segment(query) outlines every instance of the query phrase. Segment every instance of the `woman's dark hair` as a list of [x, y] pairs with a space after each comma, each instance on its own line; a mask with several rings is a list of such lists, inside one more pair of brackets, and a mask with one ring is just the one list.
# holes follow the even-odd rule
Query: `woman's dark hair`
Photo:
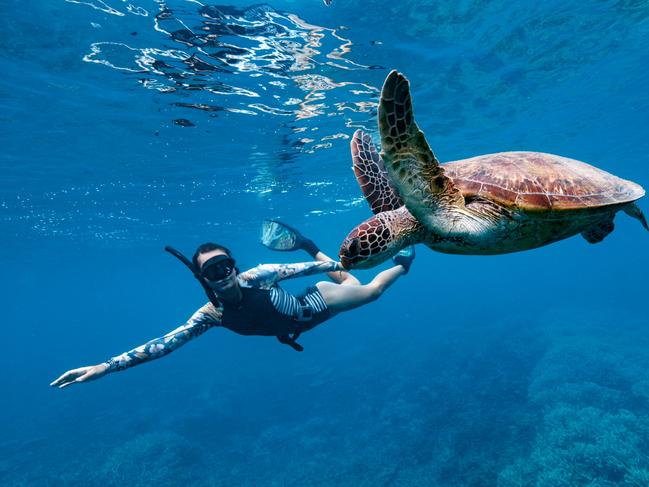
[[198, 259], [199, 255], [205, 253], [217, 250], [224, 252], [228, 257], [232, 258], [232, 254], [229, 249], [221, 245], [209, 242], [207, 242], [198, 246], [192, 258], [192, 263], [197, 270], [200, 267], [198, 263]]

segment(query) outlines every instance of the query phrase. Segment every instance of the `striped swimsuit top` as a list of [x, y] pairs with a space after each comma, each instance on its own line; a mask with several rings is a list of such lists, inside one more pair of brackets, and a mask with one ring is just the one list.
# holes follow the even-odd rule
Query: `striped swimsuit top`
[[314, 326], [328, 318], [329, 314], [326, 303], [315, 287], [309, 288], [305, 294], [297, 297], [275, 285], [267, 289], [241, 287], [242, 300], [235, 304], [223, 303], [222, 326], [242, 335], [258, 335], [273, 336], [291, 334], [304, 330], [307, 323]]

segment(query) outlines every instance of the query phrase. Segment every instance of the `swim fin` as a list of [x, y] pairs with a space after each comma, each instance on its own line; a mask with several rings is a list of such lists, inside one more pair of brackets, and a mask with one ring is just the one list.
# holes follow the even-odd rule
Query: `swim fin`
[[409, 272], [411, 264], [415, 257], [415, 249], [413, 245], [409, 245], [411, 246], [406, 247], [396, 254], [392, 259], [395, 265], [401, 265], [404, 267], [406, 275]]
[[264, 220], [262, 226], [260, 240], [263, 245], [273, 250], [282, 251], [291, 251], [301, 249], [306, 250], [313, 258], [319, 252], [319, 248], [315, 245], [313, 241], [304, 237], [299, 231], [281, 222], [273, 220]]

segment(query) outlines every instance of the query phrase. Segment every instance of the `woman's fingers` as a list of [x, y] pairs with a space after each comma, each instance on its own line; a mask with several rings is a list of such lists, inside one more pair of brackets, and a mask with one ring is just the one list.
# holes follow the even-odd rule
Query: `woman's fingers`
[[103, 376], [106, 372], [108, 365], [106, 364], [101, 364], [99, 365], [82, 367], [68, 371], [50, 384], [50, 386], [62, 388], [66, 387], [75, 383], [79, 383], [97, 379]]
[[83, 382], [91, 379], [94, 374], [92, 373], [92, 369], [91, 369], [87, 371], [86, 372], [75, 380], [75, 382]]
[[66, 372], [50, 384], [52, 386], [57, 386], [69, 380], [70, 376], [74, 374], [76, 372], [73, 370]]
[[61, 389], [69, 386], [77, 382], [79, 380], [77, 379], [73, 379], [75, 380], [71, 380], [66, 383], [63, 384], [58, 387], [61, 388]]
[[82, 368], [74, 369], [66, 372], [49, 385], [55, 387], [60, 386], [63, 384], [69, 383], [85, 373], [87, 368], [83, 366]]

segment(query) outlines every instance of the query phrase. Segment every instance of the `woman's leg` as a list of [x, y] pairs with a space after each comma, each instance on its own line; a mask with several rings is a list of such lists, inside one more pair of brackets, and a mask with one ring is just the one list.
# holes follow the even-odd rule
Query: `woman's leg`
[[[377, 274], [369, 284], [363, 285], [352, 285], [336, 284], [325, 281], [318, 282], [316, 285], [332, 314], [350, 310], [378, 299], [386, 289], [394, 283], [398, 278], [406, 273], [405, 268], [401, 265], [397, 265], [393, 267]], [[358, 282], [354, 277], [353, 279]]]

